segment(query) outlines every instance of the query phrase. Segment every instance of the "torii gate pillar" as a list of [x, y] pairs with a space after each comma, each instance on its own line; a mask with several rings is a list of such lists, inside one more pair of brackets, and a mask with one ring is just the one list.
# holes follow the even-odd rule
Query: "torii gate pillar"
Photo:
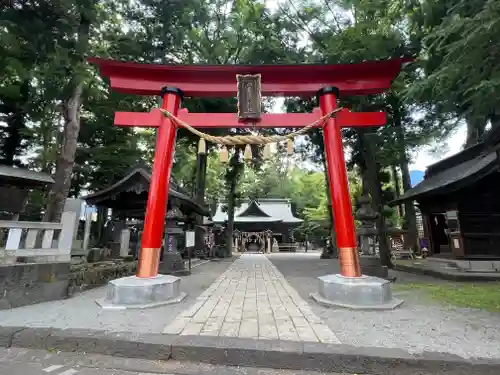
[[[356, 236], [347, 175], [346, 170], [341, 133], [341, 128], [336, 123], [336, 118], [330, 118], [323, 127], [324, 137], [324, 143], [326, 158], [331, 201], [335, 220], [334, 219], [337, 245], [339, 253], [341, 275], [348, 277], [361, 277], [361, 271], [359, 261], [359, 254], [357, 250]], [[332, 87], [327, 87], [318, 91], [319, 104], [323, 114], [326, 114], [337, 108], [337, 99], [339, 95], [339, 89]]]
[[[168, 194], [175, 147], [176, 130], [176, 126], [171, 119], [163, 118], [157, 132], [154, 160], [148, 196], [147, 205], [138, 264], [137, 269], [137, 277], [142, 278], [149, 278], [154, 277], [158, 274], [160, 255], [164, 234], [164, 229], [168, 199]], [[167, 110], [172, 114], [177, 115], [183, 98], [183, 94], [181, 90], [173, 87], [164, 87], [161, 91], [162, 103], [161, 108]]]

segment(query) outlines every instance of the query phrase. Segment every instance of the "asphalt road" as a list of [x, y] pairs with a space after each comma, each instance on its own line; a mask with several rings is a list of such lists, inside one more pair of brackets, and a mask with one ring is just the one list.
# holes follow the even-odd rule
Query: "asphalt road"
[[0, 349], [0, 375], [193, 375], [197, 374], [214, 375], [322, 375], [317, 372], [280, 370], [256, 368], [220, 366], [173, 361], [152, 361], [79, 353], [49, 352], [37, 350], [12, 348], [8, 349]]

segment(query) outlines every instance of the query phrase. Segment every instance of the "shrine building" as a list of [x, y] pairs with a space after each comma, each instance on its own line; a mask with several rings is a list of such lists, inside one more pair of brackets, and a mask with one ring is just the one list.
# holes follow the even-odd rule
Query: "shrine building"
[[[103, 189], [83, 197], [87, 204], [112, 210], [111, 220], [116, 223], [114, 233], [110, 233], [108, 247], [112, 248], [120, 246], [120, 231], [127, 227], [127, 219], [134, 219], [140, 223], [144, 220], [151, 177], [151, 172], [147, 167], [138, 166], [131, 169], [130, 173], [115, 183]], [[201, 206], [193, 199], [177, 184], [171, 178], [167, 204], [167, 212], [165, 222], [164, 234], [170, 245], [181, 251], [183, 250], [184, 236], [187, 224], [194, 221], [195, 215], [210, 216], [208, 208]], [[139, 238], [135, 238], [129, 245], [134, 252], [138, 252], [137, 245]], [[138, 234], [142, 233], [142, 223]]]
[[475, 145], [469, 147], [454, 155], [429, 166], [426, 171], [424, 180], [393, 202], [394, 203], [411, 200], [416, 202], [422, 214], [424, 232], [424, 236], [428, 241], [429, 255], [448, 258], [485, 259], [500, 259], [500, 201], [497, 188], [500, 184], [500, 127], [485, 134], [482, 140]]
[[[280, 251], [295, 251], [296, 247], [293, 232], [302, 222], [302, 220], [294, 216], [290, 199], [266, 198], [262, 199], [249, 200], [242, 202], [240, 206], [236, 208], [234, 218], [235, 246], [241, 251], [271, 251], [268, 247], [266, 238], [272, 238], [271, 248], [276, 239]], [[227, 221], [227, 203], [219, 203], [217, 207], [216, 212], [212, 219], [213, 223], [224, 225]]]

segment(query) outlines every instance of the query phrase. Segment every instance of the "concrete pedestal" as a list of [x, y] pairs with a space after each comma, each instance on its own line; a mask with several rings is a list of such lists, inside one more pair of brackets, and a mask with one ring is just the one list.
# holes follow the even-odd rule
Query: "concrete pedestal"
[[188, 275], [192, 272], [185, 267], [185, 263], [180, 253], [176, 252], [164, 252], [163, 257], [160, 263], [159, 268], [159, 273], [178, 276], [183, 276]]
[[178, 303], [184, 300], [187, 295], [179, 290], [181, 278], [169, 275], [159, 275], [153, 278], [139, 278], [135, 276], [131, 276], [113, 280], [108, 283], [106, 297], [95, 302], [104, 309], [138, 309], [154, 307], [169, 304]]
[[391, 310], [401, 305], [403, 301], [392, 297], [390, 281], [379, 278], [370, 276], [364, 276], [356, 278], [346, 277], [336, 274], [319, 277], [319, 292], [311, 294], [311, 297], [317, 302], [325, 306], [332, 307], [340, 307], [359, 310]]

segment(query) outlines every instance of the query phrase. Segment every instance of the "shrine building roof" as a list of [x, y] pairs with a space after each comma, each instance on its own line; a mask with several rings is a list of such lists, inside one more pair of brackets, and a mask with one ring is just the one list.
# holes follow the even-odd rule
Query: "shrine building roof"
[[[290, 224], [298, 224], [302, 222], [302, 219], [297, 218], [293, 215], [290, 201], [287, 199], [279, 199], [267, 198], [265, 199], [249, 200], [242, 202], [240, 206], [236, 208], [234, 219], [235, 223], [276, 223], [278, 222]], [[224, 212], [224, 207], [228, 204], [224, 203], [219, 203], [215, 214], [212, 220], [215, 223], [224, 223], [227, 219], [227, 212]]]
[[[91, 205], [97, 205], [135, 213], [139, 212], [144, 215], [151, 177], [151, 173], [147, 168], [141, 167], [137, 167], [123, 178], [115, 183], [101, 190], [83, 197], [86, 202]], [[205, 207], [201, 206], [190, 197], [183, 192], [179, 192], [181, 189], [175, 182], [171, 181], [168, 199], [171, 202], [180, 207], [181, 211], [193, 211], [204, 216], [210, 216], [209, 210]]]
[[260, 74], [262, 80], [261, 87], [263, 96], [314, 96], [321, 87], [333, 86], [338, 88], [341, 94], [346, 96], [375, 94], [383, 92], [389, 89], [392, 82], [400, 72], [402, 65], [413, 60], [404, 58], [376, 61], [368, 61], [355, 64], [308, 64], [286, 65], [281, 64], [273, 65], [188, 65], [172, 64], [166, 65], [137, 63], [93, 58], [87, 60], [98, 67], [102, 76], [109, 78], [112, 89], [129, 94], [146, 95], [158, 95], [163, 86], [172, 86], [181, 89], [187, 97], [234, 97], [236, 92], [236, 75], [255, 74]]
[[493, 173], [498, 172], [499, 166], [497, 151], [500, 147], [500, 129], [494, 129], [484, 135], [484, 136], [477, 144], [467, 148], [456, 154], [442, 160], [429, 166], [426, 171], [424, 180], [395, 200], [390, 203], [392, 204], [409, 200], [420, 200], [448, 193], [462, 189], [487, 176]]
[[20, 168], [3, 165], [0, 165], [0, 181], [7, 184], [18, 185], [21, 187], [32, 187], [53, 184], [54, 182], [53, 178], [49, 175], [45, 173], [32, 171], [24, 168]]

